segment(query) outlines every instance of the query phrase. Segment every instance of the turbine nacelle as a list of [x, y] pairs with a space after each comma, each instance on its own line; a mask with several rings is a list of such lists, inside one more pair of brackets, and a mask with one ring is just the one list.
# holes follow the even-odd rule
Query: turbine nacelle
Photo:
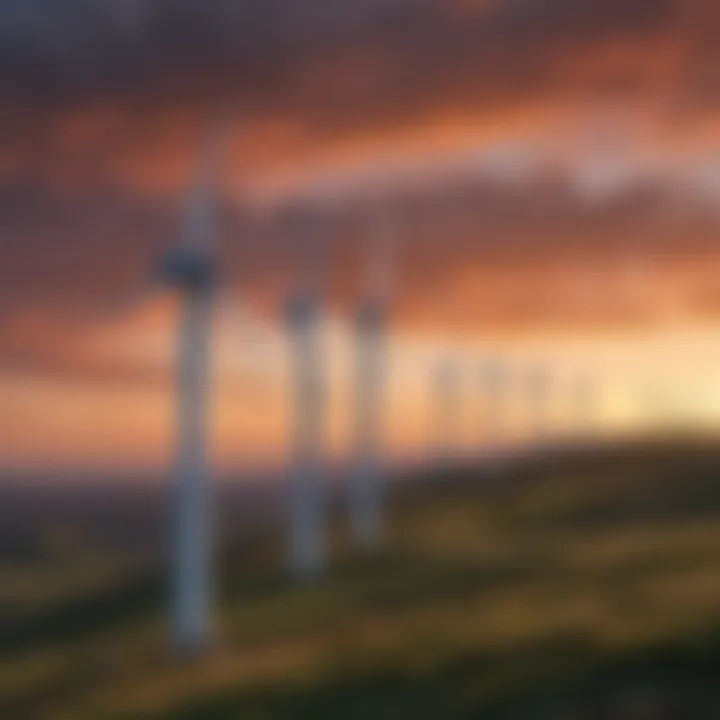
[[196, 293], [208, 292], [215, 286], [218, 273], [217, 264], [214, 257], [206, 251], [188, 248], [176, 248], [170, 250], [160, 257], [154, 270], [154, 277], [162, 284], [181, 291]]
[[386, 323], [386, 306], [384, 302], [377, 300], [368, 300], [360, 305], [356, 314], [355, 319], [357, 326], [361, 331], [372, 332], [382, 329]]
[[310, 327], [316, 323], [320, 317], [320, 311], [319, 304], [314, 296], [308, 293], [296, 293], [287, 300], [285, 308], [285, 316], [288, 324], [291, 329], [302, 329]]

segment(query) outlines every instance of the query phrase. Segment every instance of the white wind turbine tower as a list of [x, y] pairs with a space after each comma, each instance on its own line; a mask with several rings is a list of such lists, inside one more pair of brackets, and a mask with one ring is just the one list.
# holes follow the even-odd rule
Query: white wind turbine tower
[[480, 380], [482, 393], [481, 397], [482, 407], [481, 419], [484, 436], [483, 443], [493, 454], [499, 451], [499, 445], [502, 441], [504, 420], [503, 413], [503, 401], [506, 388], [507, 376], [507, 370], [500, 358], [490, 358], [483, 361]]
[[354, 444], [355, 460], [350, 479], [350, 521], [353, 538], [361, 548], [370, 549], [381, 540], [383, 498], [382, 437], [385, 412], [386, 365], [387, 357], [387, 319], [392, 280], [392, 266], [394, 262], [395, 240], [387, 215], [381, 211], [381, 215], [373, 224], [374, 237], [370, 240], [370, 256], [367, 261], [366, 290], [355, 315], [355, 389]]
[[211, 549], [211, 528], [207, 450], [207, 435], [209, 400], [209, 381], [213, 296], [216, 283], [216, 259], [212, 240], [212, 206], [218, 180], [218, 163], [226, 147], [224, 128], [215, 127], [209, 134], [202, 150], [195, 183], [189, 194], [181, 241], [159, 259], [154, 281], [177, 292], [180, 302], [177, 371], [176, 439], [173, 496], [173, 520], [174, 524], [171, 614], [173, 642], [181, 652], [200, 651], [210, 641]]
[[325, 518], [325, 476], [322, 451], [325, 426], [326, 392], [321, 341], [322, 317], [319, 290], [320, 256], [320, 240], [314, 233], [318, 228], [311, 226], [309, 213], [291, 213], [289, 232], [300, 267], [296, 286], [288, 298], [286, 308], [286, 320], [291, 346], [293, 382], [293, 413], [292, 426], [293, 459], [289, 474], [289, 510], [288, 557], [291, 573], [297, 581], [306, 581], [317, 577], [324, 571], [327, 561]]
[[539, 363], [530, 368], [528, 379], [529, 417], [531, 431], [540, 445], [548, 439], [552, 383], [550, 368], [544, 363]]
[[595, 429], [596, 380], [593, 376], [583, 373], [575, 378], [572, 385], [572, 413], [577, 436], [581, 442], [589, 441]]
[[460, 448], [460, 407], [462, 391], [458, 365], [455, 359], [450, 358], [440, 362], [434, 369], [432, 378], [437, 438], [440, 460], [445, 461], [457, 459]]

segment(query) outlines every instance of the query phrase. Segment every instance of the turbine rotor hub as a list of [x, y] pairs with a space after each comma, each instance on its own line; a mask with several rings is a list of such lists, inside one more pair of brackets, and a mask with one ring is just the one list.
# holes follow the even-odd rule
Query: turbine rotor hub
[[156, 272], [162, 282], [180, 290], [196, 292], [203, 292], [211, 290], [215, 283], [217, 275], [217, 266], [215, 260], [211, 254], [197, 250], [183, 249], [173, 249], [160, 258]]
[[356, 316], [356, 321], [357, 325], [361, 330], [372, 331], [383, 327], [386, 322], [386, 311], [383, 303], [376, 301], [371, 301], [362, 304], [358, 310]]
[[292, 296], [287, 300], [285, 311], [288, 324], [292, 327], [306, 327], [315, 323], [320, 318], [320, 310], [316, 299], [310, 294], [299, 293]]

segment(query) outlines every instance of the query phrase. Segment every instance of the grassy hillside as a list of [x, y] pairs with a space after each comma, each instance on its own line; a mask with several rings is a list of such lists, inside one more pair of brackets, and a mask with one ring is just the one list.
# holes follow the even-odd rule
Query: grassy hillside
[[720, 718], [720, 452], [706, 446], [667, 443], [654, 446], [609, 448], [522, 460], [491, 473], [468, 468], [415, 478], [395, 485], [386, 548], [374, 557], [358, 557], [349, 550], [339, 517], [333, 522], [334, 568], [324, 581], [308, 587], [290, 587], [283, 575], [280, 536], [271, 521], [233, 529], [231, 512], [225, 521], [216, 647], [202, 660], [179, 662], [166, 650], [163, 611], [165, 584], [161, 556], [136, 541], [145, 531], [150, 545], [161, 516], [140, 506], [119, 524], [130, 529], [127, 544], [106, 529], [113, 509], [91, 503], [68, 524], [61, 508], [5, 518], [0, 538], [0, 717], [15, 718], [532, 718]]

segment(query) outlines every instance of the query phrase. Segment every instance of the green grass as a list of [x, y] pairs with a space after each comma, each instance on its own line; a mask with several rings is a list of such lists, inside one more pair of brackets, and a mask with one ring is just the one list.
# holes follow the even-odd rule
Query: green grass
[[[320, 583], [292, 588], [283, 575], [280, 538], [269, 529], [247, 534], [225, 547], [218, 561], [221, 578], [217, 646], [205, 658], [181, 662], [167, 652], [163, 611], [165, 580], [162, 570], [126, 560], [101, 573], [74, 567], [80, 579], [54, 596], [49, 578], [58, 578], [58, 560], [35, 553], [18, 556], [13, 569], [35, 574], [38, 589], [53, 601], [10, 605], [0, 624], [0, 718], [551, 718], [720, 718], [720, 453], [710, 446], [667, 444], [651, 446], [607, 448], [594, 454], [570, 454], [516, 463], [495, 477], [467, 468], [398, 487], [393, 494], [387, 544], [374, 558], [354, 555], [337, 517], [333, 524], [334, 568]], [[103, 549], [95, 543], [93, 553], [74, 560], [96, 568]], [[108, 549], [108, 566], [119, 561]]]

